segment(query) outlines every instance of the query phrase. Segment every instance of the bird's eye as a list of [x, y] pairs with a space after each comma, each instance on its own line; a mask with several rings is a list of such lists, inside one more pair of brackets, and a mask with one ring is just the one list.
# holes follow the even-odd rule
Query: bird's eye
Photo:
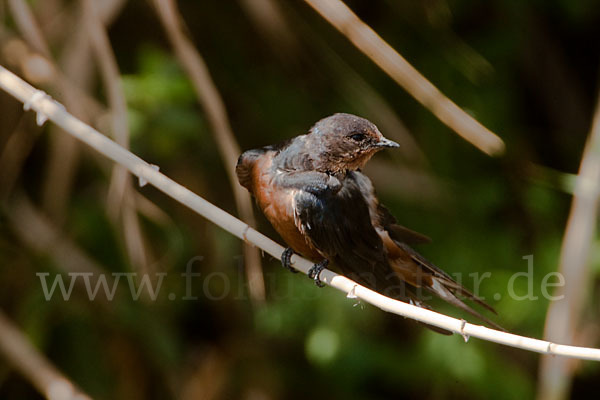
[[352, 140], [359, 142], [363, 141], [366, 137], [366, 135], [362, 133], [355, 133], [349, 136]]

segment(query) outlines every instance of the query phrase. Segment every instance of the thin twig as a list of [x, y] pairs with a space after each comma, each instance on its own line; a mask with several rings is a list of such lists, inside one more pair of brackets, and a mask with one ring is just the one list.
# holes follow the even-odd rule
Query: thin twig
[[[57, 66], [48, 50], [49, 46], [27, 3], [20, 0], [12, 0], [14, 4], [11, 8], [13, 16], [21, 33], [27, 40], [31, 48], [44, 49], [44, 57], [28, 48], [26, 44], [17, 39], [7, 40], [5, 46], [8, 53], [10, 47], [18, 51], [11, 51], [13, 60], [24, 70], [35, 59], [45, 62], [48, 71], [45, 76], [49, 88], [60, 95], [73, 114], [86, 121], [91, 121], [92, 117], [104, 113], [103, 107], [83, 90], [91, 83], [91, 66], [89, 52], [90, 47], [87, 32], [87, 26], [82, 19], [77, 25], [76, 32], [67, 43], [63, 56], [62, 68], [68, 77], [68, 80]], [[78, 160], [78, 148], [76, 140], [69, 136], [56, 131], [58, 127], [52, 126], [51, 131], [50, 153], [48, 159], [42, 193], [44, 209], [57, 221], [62, 221], [68, 205], [69, 195], [74, 178], [75, 166]], [[101, 16], [104, 23], [108, 23], [122, 5], [123, 0], [110, 0], [102, 3]], [[0, 33], [5, 37], [9, 36], [8, 32], [2, 28]], [[21, 145], [24, 151], [23, 157], [27, 156], [29, 150]], [[23, 140], [19, 137], [15, 137], [15, 143]], [[16, 175], [10, 179], [16, 180]]]
[[0, 352], [8, 362], [12, 366], [16, 369], [28, 380], [29, 380], [38, 391], [49, 400], [91, 400], [90, 397], [79, 389], [52, 364], [38, 350], [33, 347], [26, 337], [6, 316], [1, 310], [0, 312]]
[[[56, 220], [62, 220], [65, 211], [70, 185], [73, 180], [73, 174], [76, 168], [71, 168], [76, 162], [76, 142], [67, 135], [54, 132], [58, 128], [52, 127], [50, 156], [46, 173], [42, 195], [44, 207]], [[58, 71], [54, 64], [48, 45], [27, 3], [22, 0], [11, 0], [11, 9], [13, 17], [17, 23], [19, 30], [30, 46], [43, 54], [45, 60], [50, 64], [53, 71]], [[49, 86], [58, 93], [64, 94], [63, 99], [73, 112], [81, 118], [86, 114], [81, 113], [84, 97], [78, 97], [77, 101], [70, 101], [76, 97], [71, 87], [67, 84], [67, 80], [56, 79], [51, 81]], [[20, 56], [25, 58], [30, 51], [25, 48]]]
[[28, 42], [35, 48], [35, 50], [43, 55], [47, 58], [51, 58], [49, 47], [43, 37], [43, 35], [37, 24], [33, 15], [27, 3], [23, 0], [9, 0], [8, 4], [11, 10], [12, 15], [16, 23]]
[[[584, 150], [576, 183], [574, 195], [561, 250], [559, 273], [563, 275], [565, 284], [557, 288], [556, 296], [563, 296], [561, 300], [551, 302], [547, 314], [544, 336], [549, 340], [565, 342], [573, 342], [579, 327], [579, 321], [586, 297], [590, 272], [589, 263], [590, 248], [595, 235], [598, 213], [598, 202], [600, 198], [600, 93], [599, 93], [590, 133]], [[563, 399], [567, 397], [571, 382], [573, 372], [567, 360], [543, 357], [540, 364], [538, 391], [538, 399]]]
[[443, 94], [371, 28], [361, 20], [341, 0], [304, 0], [342, 33], [356, 46], [410, 94], [444, 123], [465, 139], [487, 154], [494, 155], [501, 154], [504, 150], [504, 144], [502, 140], [464, 111]]
[[[99, 13], [93, 0], [82, 0], [85, 18], [83, 19], [87, 22], [90, 41], [100, 67], [100, 71], [107, 91], [108, 102], [111, 110], [112, 131], [117, 143], [126, 148], [129, 148], [129, 130], [127, 118], [127, 107], [117, 63], [106, 30], [100, 19]], [[120, 214], [123, 227], [123, 232], [128, 255], [133, 266], [140, 272], [148, 273], [147, 249], [144, 244], [142, 231], [136, 211], [131, 205], [124, 201], [124, 197], [133, 191], [130, 176], [125, 169], [117, 165], [113, 170], [109, 191], [108, 202], [108, 212], [114, 222], [118, 221], [118, 217]]]
[[[78, 116], [83, 119], [85, 115], [101, 115], [106, 112], [105, 108], [99, 101], [92, 97], [76, 83], [71, 74], [63, 73], [51, 59], [48, 59], [32, 50], [27, 43], [15, 37], [7, 36], [2, 38], [4, 46], [0, 50], [11, 53], [10, 45], [20, 48], [18, 53], [6, 55], [11, 58], [11, 63], [21, 68], [25, 78], [35, 84], [48, 85], [61, 94], [67, 102], [67, 92], [78, 98], [80, 108], [86, 112]], [[33, 71], [30, 65], [36, 63], [37, 70]], [[42, 74], [35, 74], [40, 72], [40, 66], [43, 66]], [[0, 34], [2, 31], [2, 27], [0, 27]]]
[[[70, 34], [64, 44], [59, 63], [61, 69], [68, 78], [64, 80], [70, 84], [60, 91], [64, 98], [65, 103], [74, 114], [88, 123], [99, 121], [99, 116], [107, 114], [103, 106], [99, 105], [93, 108], [86, 104], [81, 100], [94, 99], [88, 93], [94, 85], [95, 75], [87, 22], [80, 3], [75, 3], [71, 6], [73, 15], [69, 22], [76, 21]], [[47, 171], [43, 184], [43, 201], [44, 207], [56, 220], [61, 221], [67, 209], [79, 157], [79, 147], [77, 141], [68, 135], [51, 132], [51, 140]], [[94, 3], [99, 9], [98, 13], [103, 25], [108, 25], [116, 16], [123, 5], [124, 0], [107, 0]], [[70, 87], [77, 87], [80, 91], [66, 90]], [[78, 92], [86, 93], [84, 98]]]
[[[233, 134], [229, 121], [224, 103], [211, 77], [205, 62], [191, 41], [184, 33], [185, 25], [173, 0], [153, 0], [158, 16], [166, 31], [169, 39], [181, 64], [188, 75], [196, 91], [198, 98], [206, 113], [229, 178], [236, 203], [236, 207], [242, 219], [250, 225], [256, 225], [250, 197], [246, 191], [238, 184], [235, 169], [238, 156], [241, 152]], [[250, 294], [253, 300], [263, 302], [265, 298], [264, 280], [258, 250], [244, 243], [244, 250], [246, 270]]]
[[[81, 31], [81, 26], [74, 25], [72, 22], [81, 20], [79, 16], [81, 9], [79, 2], [63, 1], [62, 9], [52, 15], [47, 16], [52, 18], [43, 20], [41, 24], [41, 28], [45, 36], [50, 43], [59, 43], [69, 41]], [[127, 0], [96, 0], [95, 4], [101, 20], [107, 26], [117, 18]], [[85, 41], [87, 41], [86, 35], [82, 35]]]
[[[41, 96], [39, 91], [0, 65], [0, 87], [39, 114], [48, 118], [72, 135], [115, 162], [123, 166], [161, 191], [237, 237], [248, 241], [274, 257], [279, 258], [284, 248], [261, 233], [251, 228], [245, 223], [212, 204], [159, 172], [142, 159], [68, 113], [61, 104], [53, 100], [48, 96]], [[351, 293], [356, 297], [374, 305], [386, 311], [460, 334], [465, 337], [475, 337], [513, 347], [540, 353], [600, 361], [600, 349], [563, 345], [503, 332], [470, 323], [386, 297], [362, 286], [343, 276], [324, 269], [320, 276], [322, 281], [346, 293]], [[314, 264], [309, 261], [294, 254], [292, 261], [294, 268], [306, 274]]]
[[91, 0], [82, 0], [84, 18], [89, 36], [104, 82], [107, 94], [108, 102], [111, 106], [112, 118], [112, 132], [117, 143], [126, 148], [129, 148], [129, 131], [127, 119], [127, 107], [125, 98], [123, 91], [117, 63], [109, 41], [108, 35], [103, 24], [101, 23], [95, 3]]

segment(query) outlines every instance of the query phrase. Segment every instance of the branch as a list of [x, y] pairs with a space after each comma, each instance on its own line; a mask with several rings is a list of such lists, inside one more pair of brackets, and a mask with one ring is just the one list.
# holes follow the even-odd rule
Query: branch
[[[583, 154], [577, 179], [570, 213], [562, 245], [560, 260], [559, 271], [565, 278], [565, 284], [557, 289], [556, 296], [562, 296], [562, 299], [551, 303], [548, 309], [544, 337], [553, 340], [574, 342], [579, 325], [579, 320], [587, 294], [588, 280], [590, 274], [589, 261], [590, 250], [596, 229], [598, 214], [598, 202], [600, 198], [600, 92], [599, 94], [590, 133]], [[564, 360], [544, 357], [540, 363], [538, 399], [559, 399], [566, 398], [571, 383], [572, 369]]]
[[[110, 159], [128, 169], [135, 175], [151, 184], [161, 191], [237, 237], [258, 247], [274, 257], [279, 259], [284, 248], [245, 223], [205, 200], [154, 169], [151, 165], [68, 113], [63, 106], [4, 68], [0, 66], [0, 87], [40, 115], [48, 118], [72, 135], [90, 146]], [[503, 332], [470, 323], [386, 297], [362, 286], [343, 276], [324, 269], [320, 276], [322, 281], [346, 293], [348, 297], [361, 299], [383, 310], [460, 334], [467, 339], [471, 336], [498, 343], [539, 353], [565, 356], [596, 361], [600, 361], [600, 349], [563, 345]], [[314, 264], [294, 254], [292, 261], [294, 268], [306, 274]]]
[[[79, 91], [75, 93], [75, 85], [71, 85], [69, 80], [64, 78], [55, 64], [47, 42], [27, 2], [23, 0], [11, 0], [12, 15], [21, 34], [26, 40], [30, 47], [37, 49], [34, 53], [28, 49], [24, 49], [18, 53], [20, 57], [15, 57], [15, 62], [19, 62], [24, 73], [31, 79], [36, 78], [40, 84], [42, 80], [48, 82], [47, 86], [62, 97], [73, 113], [81, 118], [85, 116], [83, 110], [88, 108], [83, 104], [86, 96], [81, 96]], [[60, 221], [66, 212], [68, 196], [73, 180], [74, 165], [77, 161], [77, 142], [65, 134], [54, 134], [57, 128], [53, 127], [51, 135], [50, 155], [42, 192], [42, 202], [46, 211], [56, 220]], [[37, 59], [38, 68], [33, 69], [36, 73], [25, 73], [29, 69], [25, 63], [27, 59]], [[27, 156], [32, 147], [22, 146], [23, 156]], [[39, 62], [45, 64], [46, 73], [40, 73]], [[17, 135], [13, 142], [18, 143], [22, 141]], [[35, 139], [29, 144], [33, 145]], [[43, 56], [37, 52], [42, 52]], [[17, 168], [16, 172], [20, 172]]]
[[32, 383], [39, 392], [49, 400], [92, 400], [89, 396], [81, 391], [53, 365], [36, 349], [31, 345], [23, 333], [0, 311], [0, 352], [10, 364]]
[[[70, 36], [64, 47], [60, 62], [57, 64], [48, 50], [50, 46], [46, 40], [27, 2], [20, 0], [11, 0], [12, 15], [21, 34], [28, 42], [28, 46], [21, 40], [13, 38], [8, 29], [0, 26], [0, 35], [6, 43], [5, 51], [11, 48], [13, 62], [20, 66], [26, 78], [33, 82], [43, 83], [60, 96], [73, 114], [87, 122], [104, 113], [103, 106], [88, 94], [87, 90], [91, 83], [92, 64], [90, 60], [90, 49], [86, 24], [77, 5], [69, 8], [78, 10], [60, 15], [73, 14], [59, 24], [62, 29], [72, 23], [71, 18], [77, 19], [75, 33]], [[73, 172], [78, 161], [79, 151], [76, 140], [69, 136], [56, 132], [57, 127], [52, 127], [50, 134], [50, 147], [42, 191], [42, 203], [45, 210], [56, 221], [62, 221], [68, 205], [68, 200], [74, 178]], [[122, 6], [125, 0], [105, 0], [97, 4], [103, 24], [108, 24]], [[26, 145], [21, 145], [22, 156], [27, 156], [29, 151]], [[20, 145], [23, 140], [13, 134], [15, 145]], [[45, 57], [31, 49], [44, 49]], [[12, 173], [18, 173], [19, 169], [12, 168]], [[16, 180], [14, 175], [8, 179]], [[28, 147], [36, 140], [31, 140]]]
[[362, 21], [341, 0], [304, 0], [343, 34], [359, 49], [418, 101], [455, 132], [484, 152], [491, 155], [497, 155], [503, 153], [505, 147], [502, 140], [464, 111], [442, 93], [372, 29]]

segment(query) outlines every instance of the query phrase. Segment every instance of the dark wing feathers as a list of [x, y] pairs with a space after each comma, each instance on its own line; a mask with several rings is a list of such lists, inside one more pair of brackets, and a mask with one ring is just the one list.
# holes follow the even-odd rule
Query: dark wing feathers
[[[430, 307], [419, 299], [412, 287], [401, 280], [390, 270], [382, 241], [374, 228], [370, 218], [368, 206], [359, 188], [354, 186], [351, 182], [345, 181], [344, 187], [336, 193], [331, 192], [312, 193], [301, 191], [295, 197], [297, 214], [300, 228], [322, 254], [341, 270], [343, 274], [361, 284], [385, 295], [429, 309]], [[452, 332], [426, 324], [420, 324], [438, 333], [451, 335]], [[332, 196], [336, 196], [332, 206]]]
[[[301, 190], [295, 196], [296, 211], [299, 228], [311, 242], [313, 246], [341, 270], [343, 274], [374, 290], [381, 292], [395, 290], [404, 285], [395, 275], [390, 272], [382, 242], [371, 222], [368, 207], [358, 187], [352, 182], [345, 180], [342, 188], [338, 191], [325, 191], [318, 193], [312, 193]], [[404, 296], [403, 300], [408, 300], [409, 296]]]
[[431, 239], [425, 235], [412, 230], [397, 223], [395, 218], [383, 204], [378, 204], [377, 211], [381, 224], [388, 232], [393, 240], [409, 244], [419, 244], [431, 242]]
[[[427, 288], [445, 300], [497, 328], [501, 328], [462, 302], [455, 294], [461, 295], [494, 312], [492, 308], [455, 281], [446, 273], [421, 256], [407, 245], [429, 242], [429, 238], [398, 224], [387, 208], [378, 204], [375, 198], [368, 199], [364, 196], [374, 196], [371, 188], [361, 190], [360, 180], [350, 173], [342, 183], [337, 179], [315, 171], [286, 171], [274, 179], [278, 185], [299, 189], [294, 197], [297, 227], [318, 251], [340, 269], [344, 275], [382, 294], [426, 308], [430, 307], [418, 299], [414, 288], [400, 279], [390, 268], [382, 240], [375, 229], [370, 213], [369, 206], [374, 200], [377, 205], [376, 211], [379, 225], [387, 231], [394, 242], [425, 272], [438, 284]], [[252, 175], [255, 162], [261, 156], [270, 151], [280, 152], [289, 143], [283, 143], [277, 146], [270, 146], [245, 152], [239, 158], [236, 171], [240, 183], [252, 193]], [[441, 333], [449, 332], [424, 324], [429, 328]]]
[[[463, 286], [456, 282], [452, 277], [419, 254], [406, 244], [429, 242], [430, 240], [428, 237], [397, 224], [394, 216], [388, 211], [386, 207], [380, 204], [378, 210], [381, 222], [384, 228], [399, 247], [409, 254], [414, 261], [426, 271], [438, 280], [445, 288], [450, 290], [454, 294], [459, 294], [478, 304], [496, 314], [495, 309], [477, 297]], [[469, 308], [468, 311], [474, 315], [475, 311]], [[467, 307], [463, 302], [461, 308]], [[483, 318], [477, 313], [478, 318]]]
[[485, 317], [475, 310], [467, 305], [456, 296], [458, 294], [476, 303], [490, 311], [496, 314], [496, 312], [493, 308], [457, 282], [445, 272], [426, 259], [407, 245], [400, 242], [395, 243], [410, 255], [412, 260], [416, 262], [419, 266], [433, 277], [433, 281], [439, 283], [426, 288], [437, 295], [444, 300], [457, 307], [469, 313], [482, 321], [499, 330], [505, 330], [502, 327]]
[[[381, 238], [375, 229], [369, 210], [367, 195], [356, 179], [349, 175], [343, 181], [341, 187], [337, 184], [325, 190], [299, 190], [295, 197], [296, 213], [298, 227], [311, 242], [314, 247], [351, 279], [385, 295], [405, 301], [409, 301], [424, 308], [430, 307], [418, 299], [414, 288], [400, 279], [390, 268], [385, 249]], [[461, 295], [492, 311], [492, 308], [455, 281], [445, 272], [427, 260], [406, 244], [428, 242], [428, 238], [396, 223], [395, 219], [384, 206], [378, 204], [377, 211], [380, 225], [387, 230], [395, 244], [407, 254], [422, 271], [432, 278], [433, 285], [426, 288], [448, 302], [499, 329], [503, 329], [467, 305], [455, 295]], [[319, 184], [298, 185], [299, 188], [316, 187], [323, 188], [324, 178], [318, 178]], [[306, 178], [307, 182], [314, 182], [316, 178], [307, 173]], [[449, 333], [429, 326], [429, 328], [442, 333]]]

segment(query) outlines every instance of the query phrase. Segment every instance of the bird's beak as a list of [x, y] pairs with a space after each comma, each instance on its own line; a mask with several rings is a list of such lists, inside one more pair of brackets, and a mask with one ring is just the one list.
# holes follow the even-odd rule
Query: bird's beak
[[382, 138], [376, 145], [377, 147], [392, 148], [397, 148], [401, 146], [397, 143], [388, 139], [384, 138]]

